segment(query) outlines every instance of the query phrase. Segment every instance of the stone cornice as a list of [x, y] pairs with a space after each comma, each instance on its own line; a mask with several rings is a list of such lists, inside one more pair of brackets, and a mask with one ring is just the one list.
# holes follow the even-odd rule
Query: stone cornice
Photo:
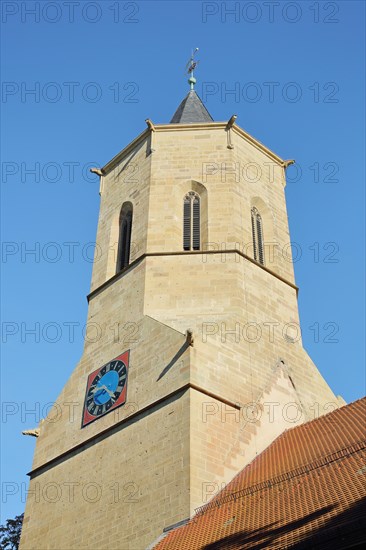
[[241, 410], [242, 406], [238, 403], [217, 394], [211, 392], [195, 384], [189, 382], [162, 396], [147, 404], [138, 410], [102, 430], [63, 452], [59, 455], [39, 465], [32, 470], [27, 475], [33, 478], [73, 457], [77, 454], [87, 449], [106, 438], [116, 433], [120, 429], [130, 425], [137, 420], [137, 419], [153, 412], [160, 406], [165, 406], [165, 403], [180, 397], [188, 390], [193, 390], [216, 400], [237, 410]]
[[229, 249], [227, 250], [215, 250], [195, 251], [155, 252], [150, 252], [143, 254], [130, 263], [129, 265], [96, 288], [91, 291], [87, 297], [88, 302], [98, 294], [117, 280], [122, 277], [136, 266], [149, 257], [173, 256], [194, 255], [228, 254], [237, 254], [246, 260], [254, 264], [260, 268], [295, 290], [297, 296], [299, 289], [297, 285], [286, 279], [271, 269], [263, 265], [239, 250], [235, 249]]
[[140, 143], [144, 141], [149, 135], [151, 131], [148, 127], [114, 157], [101, 169], [102, 175], [106, 175], [125, 157], [132, 152], [135, 147]]
[[155, 125], [155, 129], [157, 132], [162, 131], [162, 132], [169, 131], [181, 131], [202, 129], [206, 130], [219, 129], [225, 129], [227, 125], [227, 122], [205, 122], [203, 123], [189, 123], [185, 124], [179, 123], [174, 124], [172, 123]]
[[[223, 130], [227, 132], [228, 122], [195, 123], [185, 124], [173, 124], [171, 123], [154, 125], [150, 119], [147, 119], [148, 128], [140, 134], [114, 157], [101, 169], [102, 174], [106, 175], [124, 158], [133, 151], [135, 147], [149, 136], [153, 132], [168, 132], [183, 131], [206, 130]], [[266, 155], [284, 169], [294, 161], [288, 161], [284, 160], [244, 130], [234, 122], [230, 127], [230, 129]]]
[[246, 141], [264, 153], [281, 166], [284, 167], [286, 162], [263, 144], [248, 133], [235, 123], [232, 126], [232, 130], [240, 136], [244, 138]]

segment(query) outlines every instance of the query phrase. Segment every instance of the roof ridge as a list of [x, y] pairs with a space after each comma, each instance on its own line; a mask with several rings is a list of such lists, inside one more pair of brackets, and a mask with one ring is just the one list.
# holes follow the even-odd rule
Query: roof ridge
[[324, 455], [307, 464], [294, 469], [269, 479], [231, 493], [224, 495], [221, 499], [219, 498], [214, 499], [208, 503], [196, 509], [196, 516], [201, 515], [210, 510], [220, 506], [226, 503], [259, 491], [265, 489], [270, 488], [283, 482], [292, 479], [328, 465], [331, 463], [351, 455], [366, 448], [366, 438], [345, 447], [327, 455]]
[[[347, 403], [328, 413], [322, 415], [315, 418], [294, 426], [287, 428], [276, 437], [260, 454], [255, 456], [243, 469], [236, 473], [229, 483], [233, 482], [235, 479], [239, 478], [245, 469], [251, 467], [257, 460], [260, 456], [264, 455], [269, 452], [273, 445], [285, 438], [291, 433], [296, 430], [300, 430], [304, 427], [306, 427], [312, 423], [316, 424], [320, 421], [322, 421], [328, 416], [336, 413], [346, 407], [348, 408], [353, 406], [365, 400], [365, 406], [366, 404], [366, 396], [358, 399], [348, 404]], [[202, 506], [196, 509], [203, 508]]]
[[271, 445], [276, 441], [283, 437], [288, 433], [298, 429], [303, 429], [301, 428], [306, 427], [310, 424], [316, 424], [320, 421], [322, 421], [331, 415], [335, 414], [339, 414], [339, 412], [346, 407], [353, 407], [360, 402], [365, 401], [366, 406], [366, 395], [350, 403], [345, 403], [333, 410], [302, 423], [303, 424], [296, 425], [284, 430], [276, 439], [274, 439]]

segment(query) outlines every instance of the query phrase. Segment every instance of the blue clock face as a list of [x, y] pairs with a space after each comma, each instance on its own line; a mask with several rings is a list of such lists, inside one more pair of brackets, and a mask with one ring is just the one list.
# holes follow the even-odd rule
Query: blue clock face
[[91, 383], [86, 396], [86, 408], [89, 414], [94, 418], [103, 415], [117, 404], [126, 384], [127, 378], [127, 369], [125, 363], [120, 360], [113, 360], [101, 368], [96, 374]]
[[97, 384], [94, 395], [94, 402], [98, 405], [103, 405], [109, 401], [113, 395], [114, 398], [117, 387], [118, 388], [119, 376], [116, 370], [111, 370], [103, 375]]

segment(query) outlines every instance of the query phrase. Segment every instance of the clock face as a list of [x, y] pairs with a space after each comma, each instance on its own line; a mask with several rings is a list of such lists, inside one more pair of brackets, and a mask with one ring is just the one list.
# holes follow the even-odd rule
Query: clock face
[[129, 359], [129, 351], [127, 351], [104, 365], [95, 371], [89, 374], [87, 384], [83, 413], [82, 426], [83, 427], [126, 402], [127, 390], [127, 379]]

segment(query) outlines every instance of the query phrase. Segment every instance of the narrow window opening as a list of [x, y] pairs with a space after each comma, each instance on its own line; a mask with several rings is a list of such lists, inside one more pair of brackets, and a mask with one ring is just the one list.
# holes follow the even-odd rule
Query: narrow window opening
[[263, 265], [264, 265], [265, 261], [264, 251], [263, 228], [262, 219], [258, 210], [254, 206], [251, 211], [252, 236], [253, 238], [253, 251], [254, 259]]
[[131, 235], [132, 229], [132, 225], [133, 209], [132, 204], [129, 202], [123, 204], [121, 211], [119, 225], [119, 237], [116, 272], [117, 273], [129, 265], [130, 259]]
[[183, 234], [183, 246], [184, 250], [190, 250], [191, 246], [191, 201], [190, 199], [187, 195], [184, 199], [184, 211]]
[[183, 250], [200, 250], [200, 197], [194, 192], [190, 192], [184, 197], [183, 206]]

